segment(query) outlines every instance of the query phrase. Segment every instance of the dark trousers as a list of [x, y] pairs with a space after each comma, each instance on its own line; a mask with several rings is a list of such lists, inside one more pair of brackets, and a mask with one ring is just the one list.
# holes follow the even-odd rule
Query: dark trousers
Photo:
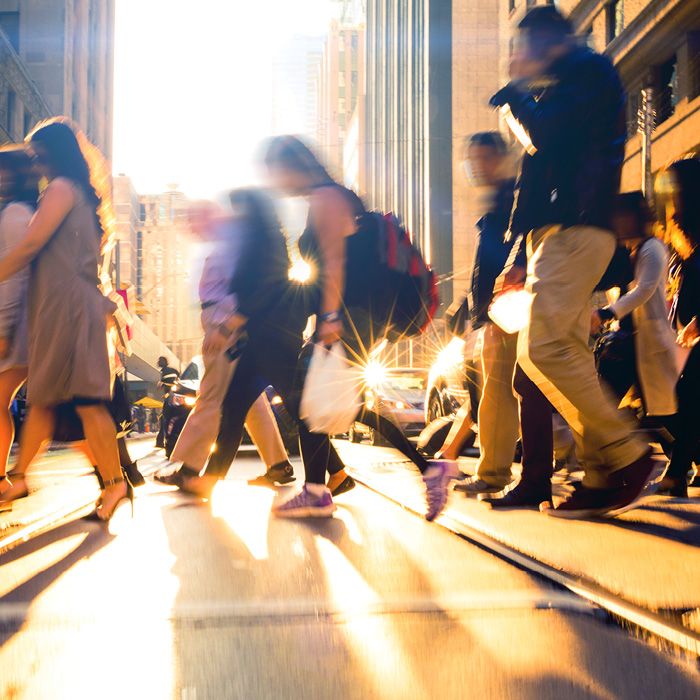
[[522, 455], [522, 480], [543, 485], [550, 483], [553, 473], [554, 452], [552, 419], [553, 411], [552, 405], [536, 385], [517, 364], [514, 376], [513, 387], [519, 398], [519, 406], [521, 429]]
[[685, 478], [692, 465], [693, 461], [700, 455], [700, 344], [696, 344], [692, 349], [677, 385], [678, 413], [674, 418], [672, 431], [675, 438], [672, 455], [668, 470], [667, 476], [677, 479]]

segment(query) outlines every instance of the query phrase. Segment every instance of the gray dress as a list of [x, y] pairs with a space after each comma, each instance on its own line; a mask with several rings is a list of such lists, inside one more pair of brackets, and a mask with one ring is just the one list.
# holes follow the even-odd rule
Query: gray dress
[[[0, 360], [0, 372], [19, 367], [26, 367], [28, 363], [27, 312], [27, 296], [29, 268], [25, 268], [7, 280], [0, 282], [0, 337], [9, 339], [10, 347], [8, 356]], [[0, 213], [0, 259], [5, 257], [25, 236], [33, 211], [28, 205], [18, 202], [6, 205]]]
[[30, 278], [29, 307], [29, 357], [28, 400], [30, 404], [50, 407], [76, 399], [109, 400], [111, 384], [106, 328], [107, 315], [116, 307], [99, 290], [98, 268], [102, 233], [95, 219], [94, 209], [87, 201], [81, 189], [74, 186], [75, 205], [33, 262]]

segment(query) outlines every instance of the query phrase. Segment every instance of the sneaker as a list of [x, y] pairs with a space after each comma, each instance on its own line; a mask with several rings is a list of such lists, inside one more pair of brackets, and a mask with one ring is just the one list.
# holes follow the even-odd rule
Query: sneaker
[[477, 476], [472, 476], [457, 484], [453, 490], [463, 493], [468, 496], [477, 496], [481, 494], [495, 494], [501, 491], [505, 486], [492, 485], [486, 482]]
[[271, 466], [266, 473], [248, 481], [248, 484], [252, 486], [261, 486], [271, 488], [289, 484], [295, 481], [294, 470], [291, 464], [287, 463]]
[[479, 496], [479, 500], [487, 504], [493, 509], [540, 507], [542, 503], [552, 504], [552, 496], [551, 481], [544, 484], [535, 483], [523, 480], [511, 483], [501, 491], [491, 496]]
[[426, 496], [427, 506], [426, 519], [431, 522], [442, 512], [446, 504], [448, 497], [448, 489], [452, 476], [449, 462], [442, 462], [439, 461], [431, 463], [430, 467], [423, 473], [423, 478], [426, 488]]
[[641, 497], [654, 492], [665, 467], [651, 456], [651, 452], [647, 452], [643, 457], [613, 475], [614, 486], [610, 488], [594, 489], [578, 484], [573, 492], [554, 509], [545, 504], [540, 508], [550, 516], [569, 519], [596, 517], [614, 517], [634, 508]]
[[329, 491], [325, 488], [323, 495], [317, 496], [309, 491], [307, 485], [304, 485], [302, 491], [289, 500], [279, 505], [273, 507], [272, 511], [277, 517], [286, 518], [314, 518], [331, 517], [336, 508]]

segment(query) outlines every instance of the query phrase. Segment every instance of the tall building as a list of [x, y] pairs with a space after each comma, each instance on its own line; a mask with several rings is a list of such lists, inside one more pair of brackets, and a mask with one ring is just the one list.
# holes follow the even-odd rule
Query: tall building
[[8, 140], [17, 140], [23, 137], [38, 119], [51, 115], [65, 114], [73, 119], [109, 159], [112, 151], [112, 108], [113, 94], [114, 0], [0, 0], [0, 63], [2, 70], [0, 79], [0, 135]]
[[[700, 152], [700, 0], [559, 0], [556, 4], [572, 20], [578, 34], [586, 38], [593, 48], [608, 55], [617, 66], [628, 94], [628, 138], [622, 185], [624, 191], [641, 189], [643, 179], [642, 138], [637, 129], [642, 89], [650, 87], [656, 118], [651, 144], [651, 171], [655, 172], [673, 159], [690, 152]], [[502, 40], [502, 76], [505, 80], [508, 55], [516, 25], [527, 8], [537, 3], [526, 0], [502, 0], [505, 19]]]
[[137, 298], [141, 297], [143, 290], [143, 259], [141, 222], [140, 217], [141, 209], [139, 196], [134, 187], [130, 178], [122, 174], [113, 177], [112, 199], [115, 218], [116, 242], [114, 257], [115, 275], [115, 285], [117, 289], [134, 288]]
[[364, 50], [365, 44], [364, 27], [344, 26], [336, 20], [332, 20], [324, 46], [319, 69], [317, 144], [331, 170], [340, 178], [344, 178], [344, 170], [345, 146], [352, 119], [359, 101], [364, 81]]
[[144, 306], [140, 309], [149, 327], [183, 362], [187, 362], [195, 355], [201, 352], [202, 333], [196, 283], [197, 273], [193, 268], [196, 252], [187, 217], [188, 199], [172, 184], [167, 192], [140, 197], [140, 219], [136, 245], [137, 252], [136, 286], [142, 287], [138, 297]]
[[365, 124], [367, 197], [372, 206], [399, 213], [437, 272], [446, 278], [440, 289], [443, 301], [449, 303], [453, 293], [460, 294], [468, 279], [474, 247], [474, 224], [480, 214], [479, 202], [466, 185], [461, 167], [463, 138], [474, 131], [497, 126], [497, 119], [486, 103], [498, 84], [498, 5], [490, 0], [457, 0], [441, 2], [426, 0], [367, 0], [367, 35]]
[[271, 130], [272, 134], [295, 133], [315, 138], [318, 121], [318, 81], [323, 45], [323, 37], [300, 35], [292, 35], [285, 44], [279, 47], [274, 58], [272, 68], [272, 117]]

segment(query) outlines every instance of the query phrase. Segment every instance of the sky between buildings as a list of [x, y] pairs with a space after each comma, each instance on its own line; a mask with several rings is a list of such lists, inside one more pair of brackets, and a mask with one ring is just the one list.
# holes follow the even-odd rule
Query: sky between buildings
[[[273, 122], [271, 84], [272, 66], [279, 49], [293, 34], [323, 36], [334, 10], [329, 0], [116, 0], [114, 139], [114, 172], [131, 176], [139, 192], [160, 192], [171, 182], [191, 197], [209, 197], [228, 187], [251, 183], [257, 174], [252, 162], [258, 143], [269, 134]], [[289, 105], [289, 131], [298, 130], [298, 110]], [[280, 132], [279, 113], [274, 121]]]

